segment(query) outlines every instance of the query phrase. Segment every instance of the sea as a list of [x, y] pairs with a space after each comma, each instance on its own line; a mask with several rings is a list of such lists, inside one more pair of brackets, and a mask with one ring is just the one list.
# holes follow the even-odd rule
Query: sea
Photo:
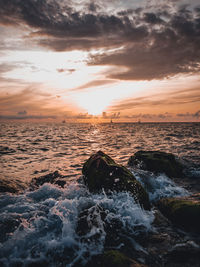
[[[158, 150], [172, 153], [184, 164], [186, 176], [200, 181], [200, 123], [107, 123], [101, 124], [82, 123], [22, 122], [0, 122], [0, 181], [11, 182], [19, 185], [24, 189], [17, 193], [0, 192], [0, 266], [84, 266], [94, 256], [103, 252], [107, 234], [101, 217], [98, 212], [101, 207], [107, 211], [106, 219], [108, 223], [115, 218], [121, 222], [123, 233], [132, 238], [132, 244], [138, 250], [145, 250], [135, 236], [141, 233], [145, 233], [154, 230], [152, 225], [155, 215], [154, 210], [148, 211], [142, 209], [127, 192], [107, 194], [103, 191], [96, 194], [90, 193], [82, 181], [82, 167], [85, 161], [94, 153], [100, 150], [112, 157], [116, 162], [127, 167], [129, 157], [139, 150]], [[143, 176], [148, 174], [152, 186], [148, 196], [152, 202], [164, 197], [184, 196], [190, 194], [189, 190], [179, 183], [179, 185], [164, 174], [145, 173], [134, 168], [130, 169], [138, 180], [143, 184]], [[66, 180], [66, 184], [63, 188], [56, 184], [45, 183], [37, 188], [31, 189], [29, 184], [36, 178], [54, 173], [57, 170]], [[96, 222], [94, 226], [91, 219], [89, 230], [81, 234], [77, 232], [77, 227], [80, 213], [89, 206], [91, 211], [96, 214]], [[111, 244], [112, 249], [118, 248]]]

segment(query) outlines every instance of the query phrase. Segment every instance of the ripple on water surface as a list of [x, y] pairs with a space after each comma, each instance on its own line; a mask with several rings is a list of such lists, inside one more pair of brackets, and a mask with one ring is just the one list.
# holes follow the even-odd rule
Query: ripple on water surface
[[132, 123], [96, 124], [97, 125], [87, 124], [68, 124], [38, 123], [20, 123], [1, 123], [0, 155], [1, 159], [1, 177], [8, 179], [20, 179], [27, 182], [31, 180], [34, 176], [35, 171], [48, 170], [47, 173], [57, 170], [61, 170], [64, 175], [80, 172], [79, 164], [81, 164], [93, 153], [101, 150], [113, 157], [118, 163], [126, 165], [129, 157], [134, 154], [137, 150], [160, 150], [173, 153], [179, 157], [185, 160], [194, 167], [199, 164], [200, 160], [199, 150], [200, 148], [200, 123], [141, 123], [140, 125]]

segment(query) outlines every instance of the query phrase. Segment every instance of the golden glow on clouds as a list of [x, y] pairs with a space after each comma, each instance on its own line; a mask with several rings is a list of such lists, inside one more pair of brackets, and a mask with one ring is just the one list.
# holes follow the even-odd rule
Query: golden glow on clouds
[[[3, 77], [9, 79], [16, 79], [31, 84], [38, 83], [38, 89], [45, 93], [48, 93], [55, 97], [48, 104], [48, 113], [52, 107], [54, 111], [59, 111], [77, 113], [87, 113], [93, 115], [99, 115], [103, 112], [120, 112], [125, 114], [144, 113], [150, 113], [152, 106], [154, 109], [154, 113], [165, 112], [159, 104], [154, 106], [151, 105], [151, 100], [155, 99], [154, 94], [159, 95], [175, 92], [181, 88], [187, 88], [188, 84], [199, 85], [198, 77], [194, 76], [176, 77], [170, 79], [146, 81], [126, 81], [110, 80], [106, 83], [106, 71], [110, 68], [107, 66], [87, 66], [87, 60], [90, 55], [86, 52], [77, 51], [67, 52], [30, 51], [29, 51], [13, 51], [1, 56], [2, 62], [15, 66], [14, 69], [4, 73]], [[143, 105], [142, 101], [140, 106], [132, 105], [126, 105], [130, 99], [136, 99], [145, 97], [147, 106]], [[119, 110], [112, 107], [119, 106]], [[165, 109], [170, 109], [170, 107], [165, 106]], [[195, 109], [197, 110], [196, 104], [194, 104]], [[159, 97], [157, 99], [159, 103]], [[189, 108], [192, 110], [192, 106]]]
[[118, 84], [114, 85], [107, 85], [103, 86], [100, 88], [91, 88], [82, 92], [82, 91], [71, 94], [72, 99], [81, 107], [87, 112], [90, 114], [94, 115], [98, 115], [102, 113], [103, 111], [107, 111], [109, 107], [110, 106], [116, 101], [118, 101], [124, 99], [128, 97], [135, 97], [144, 94], [144, 90], [148, 88], [148, 83], [146, 82], [119, 82]]
[[42, 90], [57, 95], [63, 99], [63, 102], [67, 104], [70, 100], [82, 111], [87, 112], [93, 115], [99, 115], [109, 107], [113, 101], [125, 98], [132, 95], [137, 95], [138, 92], [142, 93], [142, 88], [146, 86], [146, 82], [119, 82], [116, 84], [108, 84], [97, 87], [85, 88], [77, 91], [76, 88], [84, 84], [103, 78], [102, 73], [105, 73], [106, 67], [94, 66], [87, 66], [86, 61], [88, 56], [86, 52], [75, 51], [71, 52], [62, 52], [28, 51], [17, 51], [15, 52], [11, 52], [4, 57], [3, 60], [8, 63], [16, 64], [16, 68], [6, 73], [5, 77], [8, 78], [24, 80], [29, 83], [43, 83]]

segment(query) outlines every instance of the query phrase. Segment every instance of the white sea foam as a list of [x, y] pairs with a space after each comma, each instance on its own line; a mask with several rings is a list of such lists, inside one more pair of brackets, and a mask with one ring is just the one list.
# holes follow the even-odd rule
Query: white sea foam
[[185, 196], [189, 194], [187, 190], [177, 185], [168, 177], [164, 174], [160, 174], [156, 175], [152, 173], [140, 170], [139, 172], [132, 170], [133, 173], [135, 177], [144, 187], [148, 193], [151, 201], [155, 201], [161, 199], [159, 198], [172, 197]]
[[[0, 243], [0, 264], [7, 266], [15, 265], [26, 266], [31, 263], [39, 266], [46, 263], [49, 266], [55, 266], [57, 262], [61, 262], [67, 266], [72, 266], [78, 262], [85, 263], [90, 257], [103, 251], [107, 233], [105, 229], [106, 223], [111, 225], [114, 219], [118, 221], [122, 227], [124, 232], [126, 232], [133, 237], [141, 232], [151, 230], [151, 224], [154, 218], [153, 212], [143, 210], [128, 193], [114, 193], [108, 196], [103, 192], [100, 194], [90, 194], [85, 187], [77, 183], [73, 183], [63, 189], [50, 184], [45, 184], [37, 190], [33, 192], [26, 192], [18, 196], [14, 196], [7, 194], [0, 198], [0, 206], [1, 220], [3, 223], [10, 222], [10, 226], [8, 226], [4, 233], [1, 233], [2, 243]], [[86, 220], [88, 224], [88, 229], [82, 228], [80, 232], [77, 231], [79, 215], [86, 210]], [[101, 213], [105, 214], [102, 220]], [[16, 223], [15, 228], [11, 226]]]

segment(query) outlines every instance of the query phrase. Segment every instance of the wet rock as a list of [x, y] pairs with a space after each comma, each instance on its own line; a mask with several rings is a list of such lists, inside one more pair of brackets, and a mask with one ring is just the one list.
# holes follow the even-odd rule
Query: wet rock
[[25, 185], [24, 185], [18, 181], [9, 180], [3, 179], [1, 179], [0, 182], [0, 192], [17, 193], [18, 193], [24, 190], [25, 189]]
[[189, 197], [179, 198], [170, 198], [162, 199], [156, 203], [161, 212], [174, 224], [179, 227], [183, 228], [188, 231], [200, 233], [200, 193]]
[[104, 234], [104, 220], [106, 216], [106, 212], [104, 210], [101, 206], [97, 205], [98, 206], [93, 206], [86, 208], [79, 213], [76, 231], [77, 234], [82, 237], [82, 241], [87, 241], [88, 237], [90, 237], [88, 241], [90, 242], [93, 240], [97, 240], [103, 236]]
[[127, 191], [131, 193], [136, 201], [145, 209], [150, 209], [150, 204], [149, 200], [148, 195], [142, 186], [135, 178], [131, 172], [126, 168], [118, 164], [110, 157], [101, 151], [99, 151], [92, 155], [85, 163], [83, 167], [82, 172], [84, 176], [84, 182], [88, 187], [90, 192], [98, 192], [103, 189], [107, 192], [112, 191], [116, 191], [118, 192], [123, 191]]
[[52, 173], [50, 173], [48, 174], [37, 178], [33, 178], [30, 185], [30, 189], [35, 190], [33, 189], [39, 188], [37, 187], [44, 185], [42, 184], [46, 183], [56, 184], [62, 187], [66, 184], [66, 181], [62, 179], [65, 177], [62, 175], [57, 171], [56, 171]]
[[90, 267], [94, 266], [99, 267], [147, 267], [147, 265], [141, 264], [136, 261], [132, 259], [131, 259], [124, 254], [117, 250], [110, 250], [105, 252], [104, 253], [104, 254], [93, 257], [93, 259], [85, 266]]
[[173, 154], [159, 151], [139, 151], [129, 158], [128, 165], [131, 166], [135, 166], [139, 168], [157, 173], [165, 173], [167, 176], [172, 177], [179, 177], [183, 176], [183, 167], [181, 163], [177, 160]]
[[109, 215], [109, 211], [105, 209], [99, 205], [88, 207], [84, 209], [79, 213], [78, 218], [76, 232], [81, 238], [82, 242], [98, 244], [103, 240], [104, 248], [116, 247], [122, 245], [127, 247], [131, 247], [132, 252], [133, 246], [127, 244], [128, 240], [127, 235], [128, 233], [124, 230], [122, 222], [117, 218], [113, 217], [108, 220], [106, 215]]
[[193, 241], [188, 241], [186, 242], [177, 244], [170, 249], [165, 256], [166, 262], [166, 266], [168, 266], [172, 265], [171, 263], [183, 265], [181, 266], [199, 266], [200, 258], [200, 246]]
[[10, 235], [12, 235], [15, 230], [17, 229], [20, 224], [21, 221], [20, 216], [17, 215], [10, 217], [7, 215], [2, 215], [0, 218], [0, 230], [1, 228], [0, 235], [0, 242], [4, 242], [8, 239]]

